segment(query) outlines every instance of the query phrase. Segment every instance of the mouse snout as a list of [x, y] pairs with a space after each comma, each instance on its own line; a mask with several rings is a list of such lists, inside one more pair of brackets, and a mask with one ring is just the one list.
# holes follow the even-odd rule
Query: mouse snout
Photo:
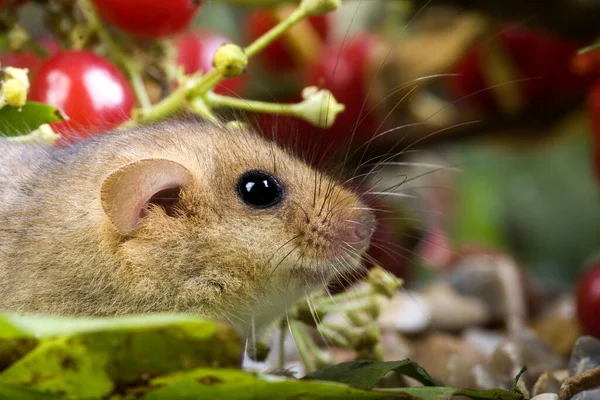
[[320, 215], [308, 216], [303, 225], [301, 231], [301, 240], [306, 244], [307, 248], [312, 249], [311, 253], [320, 257], [331, 259], [335, 259], [346, 254], [348, 250], [362, 252], [368, 247], [371, 237], [375, 229], [375, 219], [373, 213], [369, 210], [356, 209], [355, 207], [350, 207], [336, 212], [323, 213], [327, 216]]
[[367, 247], [370, 241], [370, 239], [375, 229], [375, 219], [372, 213], [365, 211], [351, 219], [346, 221], [349, 225], [345, 229], [346, 233], [344, 241], [354, 249], [361, 249]]

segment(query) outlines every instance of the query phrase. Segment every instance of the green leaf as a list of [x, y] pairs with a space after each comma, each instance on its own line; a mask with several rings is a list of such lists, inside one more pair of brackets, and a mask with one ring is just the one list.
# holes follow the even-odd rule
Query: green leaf
[[343, 384], [333, 382], [296, 380], [275, 376], [250, 374], [237, 370], [198, 369], [190, 372], [157, 378], [144, 387], [129, 388], [125, 394], [141, 396], [143, 400], [229, 399], [248, 400], [271, 399], [275, 400], [292, 399], [313, 399], [346, 400], [350, 399], [363, 400], [393, 399], [408, 400], [446, 400], [455, 395], [461, 395], [469, 397], [474, 400], [522, 400], [511, 393], [503, 390], [480, 391], [462, 390], [445, 387], [421, 387], [369, 390], [356, 388]]
[[376, 384], [388, 373], [392, 371], [408, 376], [415, 379], [426, 386], [437, 386], [434, 380], [422, 367], [407, 358], [406, 360], [385, 362], [363, 361], [346, 362], [315, 371], [305, 376], [303, 379], [308, 380], [318, 380], [339, 382], [348, 384], [352, 386], [364, 389], [370, 389]]
[[453, 395], [458, 396], [464, 396], [468, 397], [473, 400], [524, 400], [523, 396], [517, 393], [513, 393], [505, 390], [499, 389], [494, 389], [482, 391], [479, 391], [467, 389], [455, 390]]
[[11, 317], [5, 314], [0, 314], [0, 340], [7, 339], [26, 337], [32, 336], [29, 333], [15, 325], [11, 319]]
[[2, 337], [2, 321], [8, 324], [22, 335], [32, 335], [36, 337], [51, 337], [63, 335], [89, 332], [135, 328], [149, 328], [181, 323], [205, 321], [196, 317], [185, 314], [160, 314], [130, 315], [115, 317], [100, 318], [80, 317], [70, 317], [39, 315], [24, 315], [9, 313], [1, 314], [0, 323], [0, 337]]
[[[237, 367], [240, 363], [243, 347], [237, 332], [229, 325], [196, 318], [164, 315], [91, 320], [38, 318], [13, 318], [20, 321], [19, 327], [28, 331], [41, 330], [41, 336], [59, 332], [61, 322], [72, 321], [61, 330], [75, 332], [61, 336], [43, 338], [36, 347], [19, 360], [0, 373], [0, 383], [23, 387], [69, 398], [102, 398], [109, 395], [119, 388], [144, 382], [153, 377], [200, 367]], [[49, 326], [44, 329], [40, 323], [43, 319]]]
[[200, 369], [191, 372], [153, 380], [147, 388], [148, 392], [141, 398], [145, 400], [224, 399], [251, 400], [268, 399], [272, 400], [289, 399], [319, 399], [370, 400], [395, 398], [400, 399], [420, 399], [398, 391], [393, 394], [379, 391], [367, 391], [336, 383], [315, 381], [311, 382], [283, 378], [265, 375], [256, 375], [236, 370], [222, 370]]
[[452, 396], [462, 396], [467, 397], [473, 400], [522, 400], [524, 399], [520, 396], [505, 390], [500, 389], [484, 390], [458, 389], [445, 387], [410, 387], [412, 388], [392, 389], [382, 389], [380, 390], [393, 393], [400, 390], [404, 393], [411, 395], [422, 400], [447, 400]]
[[66, 120], [66, 116], [58, 109], [49, 105], [29, 101], [24, 106], [19, 108], [7, 105], [0, 109], [0, 134], [4, 136], [19, 136], [27, 134], [36, 129], [42, 124]]
[[[4, 315], [0, 314], [0, 371], [4, 370], [32, 350], [37, 344], [39, 342], [28, 333], [20, 329], [10, 322], [10, 320]], [[0, 400], [2, 391], [0, 387]]]
[[9, 385], [0, 384], [0, 399], [31, 400], [54, 400], [57, 398], [53, 396], [51, 397], [37, 392], [22, 388], [16, 387]]
[[512, 385], [512, 392], [519, 393], [521, 393], [520, 392], [517, 386], [519, 380], [523, 374], [527, 371], [527, 367], [525, 365], [519, 372], [514, 379]]

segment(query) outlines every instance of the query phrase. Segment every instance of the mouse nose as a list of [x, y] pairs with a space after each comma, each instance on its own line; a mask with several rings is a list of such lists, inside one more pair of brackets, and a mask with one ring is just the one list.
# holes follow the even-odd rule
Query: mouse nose
[[354, 238], [359, 241], [363, 241], [369, 239], [372, 233], [371, 229], [370, 229], [366, 226], [362, 224], [360, 224], [354, 228], [353, 233]]
[[349, 238], [349, 243], [354, 249], [358, 248], [365, 247], [368, 243], [375, 229], [375, 219], [371, 213], [362, 213], [358, 218], [354, 218], [351, 222], [351, 226]]

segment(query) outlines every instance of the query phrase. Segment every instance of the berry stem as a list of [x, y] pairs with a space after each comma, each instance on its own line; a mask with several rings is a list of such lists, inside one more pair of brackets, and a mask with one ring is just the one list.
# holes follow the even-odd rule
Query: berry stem
[[245, 48], [245, 52], [249, 58], [261, 51], [277, 38], [292, 27], [294, 25], [303, 19], [307, 17], [306, 11], [302, 8], [298, 7], [287, 17], [248, 46]]
[[330, 296], [322, 296], [313, 300], [314, 307], [319, 309], [321, 312], [321, 308], [349, 301], [354, 301], [363, 299], [369, 296], [374, 293], [373, 287], [369, 285], [358, 289], [348, 291], [343, 293]]
[[149, 109], [152, 105], [144, 84], [139, 68], [134, 67], [127, 62], [124, 65], [130, 77], [132, 87], [139, 103], [142, 109]]
[[285, 367], [285, 342], [287, 330], [287, 319], [282, 317], [279, 324], [279, 328], [280, 334], [278, 340], [278, 366], [279, 370], [283, 370]]
[[[210, 78], [214, 79], [214, 74], [210, 74], [216, 70], [213, 70], [204, 76], [198, 75], [194, 75], [188, 76], [186, 80], [174, 91], [171, 94], [149, 108], [145, 109], [135, 109], [132, 116], [135, 122], [140, 123], [145, 123], [158, 120], [169, 116], [182, 109], [185, 104], [189, 94], [208, 86], [212, 81]], [[130, 126], [129, 122], [125, 125]]]
[[88, 23], [89, 29], [95, 32], [102, 42], [106, 47], [111, 55], [126, 71], [130, 78], [133, 89], [139, 104], [142, 109], [149, 109], [152, 105], [141, 75], [142, 68], [138, 61], [126, 54], [113, 39], [109, 32], [105, 28], [98, 17], [95, 9], [89, 0], [77, 0], [79, 8], [83, 14]]
[[215, 116], [202, 97], [194, 97], [188, 104], [189, 109], [196, 114], [205, 119], [213, 123], [214, 124], [218, 124], [219, 122], [216, 116]]
[[234, 108], [254, 112], [260, 112], [283, 115], [296, 116], [297, 112], [294, 108], [295, 104], [284, 104], [259, 101], [220, 95], [213, 92], [208, 92], [205, 96], [207, 104], [212, 107], [221, 107]]
[[[151, 107], [133, 111], [133, 119], [140, 124], [161, 119], [178, 111], [184, 107], [186, 100], [191, 100], [195, 97], [204, 97], [204, 101], [209, 108], [214, 106], [235, 107], [248, 110], [253, 109], [258, 111], [269, 112], [291, 115], [296, 115], [291, 109], [292, 104], [288, 106], [243, 100], [233, 99], [229, 97], [215, 95], [211, 91], [224, 77], [215, 67], [202, 77], [193, 77], [165, 98]], [[298, 8], [285, 19], [243, 50], [249, 58], [255, 55], [301, 20], [307, 16], [305, 10]], [[199, 110], [191, 110], [197, 113]], [[132, 124], [126, 123], [127, 127]]]
[[315, 363], [310, 356], [310, 354], [307, 343], [307, 340], [310, 340], [304, 328], [300, 322], [291, 318], [289, 321], [289, 325], [292, 336], [296, 345], [297, 350], [301, 360], [305, 367], [308, 373], [317, 369]]
[[598, 42], [583, 48], [578, 51], [578, 55], [593, 51], [597, 51], [600, 50], [600, 42]]

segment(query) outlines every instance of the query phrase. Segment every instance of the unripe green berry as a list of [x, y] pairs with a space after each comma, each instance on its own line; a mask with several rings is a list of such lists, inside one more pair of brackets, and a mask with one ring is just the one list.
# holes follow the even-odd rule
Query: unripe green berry
[[334, 123], [338, 114], [345, 110], [345, 106], [337, 101], [331, 92], [325, 89], [319, 89], [314, 86], [304, 88], [302, 95], [304, 101], [295, 105], [294, 108], [297, 117], [304, 119], [312, 124], [321, 128], [330, 128]]
[[231, 78], [239, 76], [245, 73], [248, 63], [248, 58], [243, 49], [239, 45], [228, 43], [230, 44], [224, 44], [216, 50], [213, 60], [213, 65], [221, 74], [224, 78]]

